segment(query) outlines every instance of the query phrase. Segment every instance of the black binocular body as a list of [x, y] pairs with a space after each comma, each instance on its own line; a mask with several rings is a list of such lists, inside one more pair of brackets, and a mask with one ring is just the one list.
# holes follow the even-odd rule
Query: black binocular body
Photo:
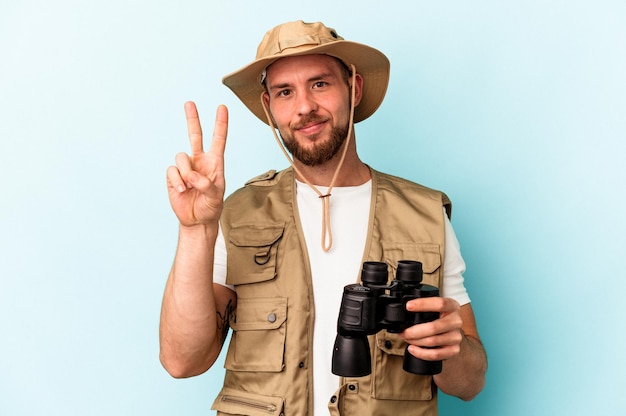
[[[391, 333], [399, 333], [413, 325], [432, 321], [439, 318], [439, 312], [410, 312], [406, 310], [406, 303], [413, 299], [439, 296], [438, 287], [421, 283], [423, 274], [421, 261], [401, 260], [398, 264], [395, 278], [388, 284], [389, 276], [387, 264], [383, 262], [364, 262], [361, 274], [361, 284], [352, 284], [345, 286], [340, 308], [337, 327], [337, 336], [335, 341], [332, 359], [332, 372], [337, 375], [348, 377], [359, 377], [371, 374], [371, 355], [367, 337], [384, 329]], [[440, 373], [442, 369], [442, 361], [426, 361], [415, 357], [409, 353], [407, 344], [403, 361], [403, 369], [411, 374], [432, 375]]]

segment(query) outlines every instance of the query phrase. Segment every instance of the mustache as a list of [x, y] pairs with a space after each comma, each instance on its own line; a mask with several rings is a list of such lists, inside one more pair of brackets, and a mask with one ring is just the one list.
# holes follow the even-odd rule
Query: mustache
[[289, 126], [293, 129], [300, 129], [308, 125], [312, 124], [321, 123], [327, 121], [327, 119], [323, 117], [316, 114], [312, 114], [304, 116], [301, 119]]

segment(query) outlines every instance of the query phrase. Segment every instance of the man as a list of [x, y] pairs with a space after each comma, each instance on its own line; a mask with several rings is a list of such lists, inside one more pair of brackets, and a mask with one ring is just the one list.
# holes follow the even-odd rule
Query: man
[[[192, 154], [179, 154], [167, 173], [169, 200], [180, 222], [178, 248], [164, 293], [160, 333], [162, 363], [173, 377], [190, 377], [207, 371], [218, 357], [230, 326], [234, 330], [225, 361], [226, 373], [223, 388], [213, 406], [220, 414], [326, 414], [361, 414], [428, 415], [437, 413], [437, 389], [468, 401], [481, 391], [485, 381], [486, 360], [463, 281], [464, 265], [449, 221], [450, 203], [444, 194], [373, 170], [358, 158], [353, 124], [371, 116], [382, 102], [388, 84], [389, 62], [382, 53], [370, 47], [347, 41], [322, 24], [298, 21], [283, 24], [266, 33], [253, 63], [224, 78], [224, 82], [258, 118], [271, 126], [278, 144], [277, 129], [292, 167], [281, 172], [271, 171], [252, 180], [224, 201], [224, 174], [223, 159], [228, 123], [227, 108], [218, 107], [210, 151], [204, 152], [199, 118], [193, 102], [185, 105]], [[369, 338], [372, 360], [372, 374], [361, 377], [339, 377], [332, 374], [330, 365], [343, 286], [357, 281], [363, 261], [387, 262], [391, 279], [399, 260], [420, 260], [424, 269], [424, 282], [441, 287], [442, 297], [415, 299], [405, 304], [408, 312], [439, 312], [438, 320], [413, 326], [396, 335], [383, 330]], [[432, 376], [410, 374], [401, 368], [406, 345], [410, 354], [426, 361], [443, 360], [443, 372]]]

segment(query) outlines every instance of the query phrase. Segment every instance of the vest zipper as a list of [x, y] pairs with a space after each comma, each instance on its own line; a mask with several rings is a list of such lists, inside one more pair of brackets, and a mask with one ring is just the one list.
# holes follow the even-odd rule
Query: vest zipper
[[269, 413], [273, 413], [276, 412], [277, 408], [276, 406], [270, 403], [266, 403], [254, 400], [241, 398], [242, 397], [237, 397], [225, 395], [222, 398], [222, 402], [226, 402], [241, 405], [246, 406], [265, 411]]

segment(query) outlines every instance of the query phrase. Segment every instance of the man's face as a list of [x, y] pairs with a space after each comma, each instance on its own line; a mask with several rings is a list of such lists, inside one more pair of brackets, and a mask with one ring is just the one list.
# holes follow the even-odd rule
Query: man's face
[[[267, 92], [265, 99], [287, 150], [298, 160], [307, 166], [318, 166], [332, 159], [339, 151], [346, 138], [350, 114], [350, 89], [346, 71], [336, 59], [325, 55], [306, 55], [279, 59], [267, 68], [266, 79]], [[360, 97], [360, 76], [357, 97]]]

